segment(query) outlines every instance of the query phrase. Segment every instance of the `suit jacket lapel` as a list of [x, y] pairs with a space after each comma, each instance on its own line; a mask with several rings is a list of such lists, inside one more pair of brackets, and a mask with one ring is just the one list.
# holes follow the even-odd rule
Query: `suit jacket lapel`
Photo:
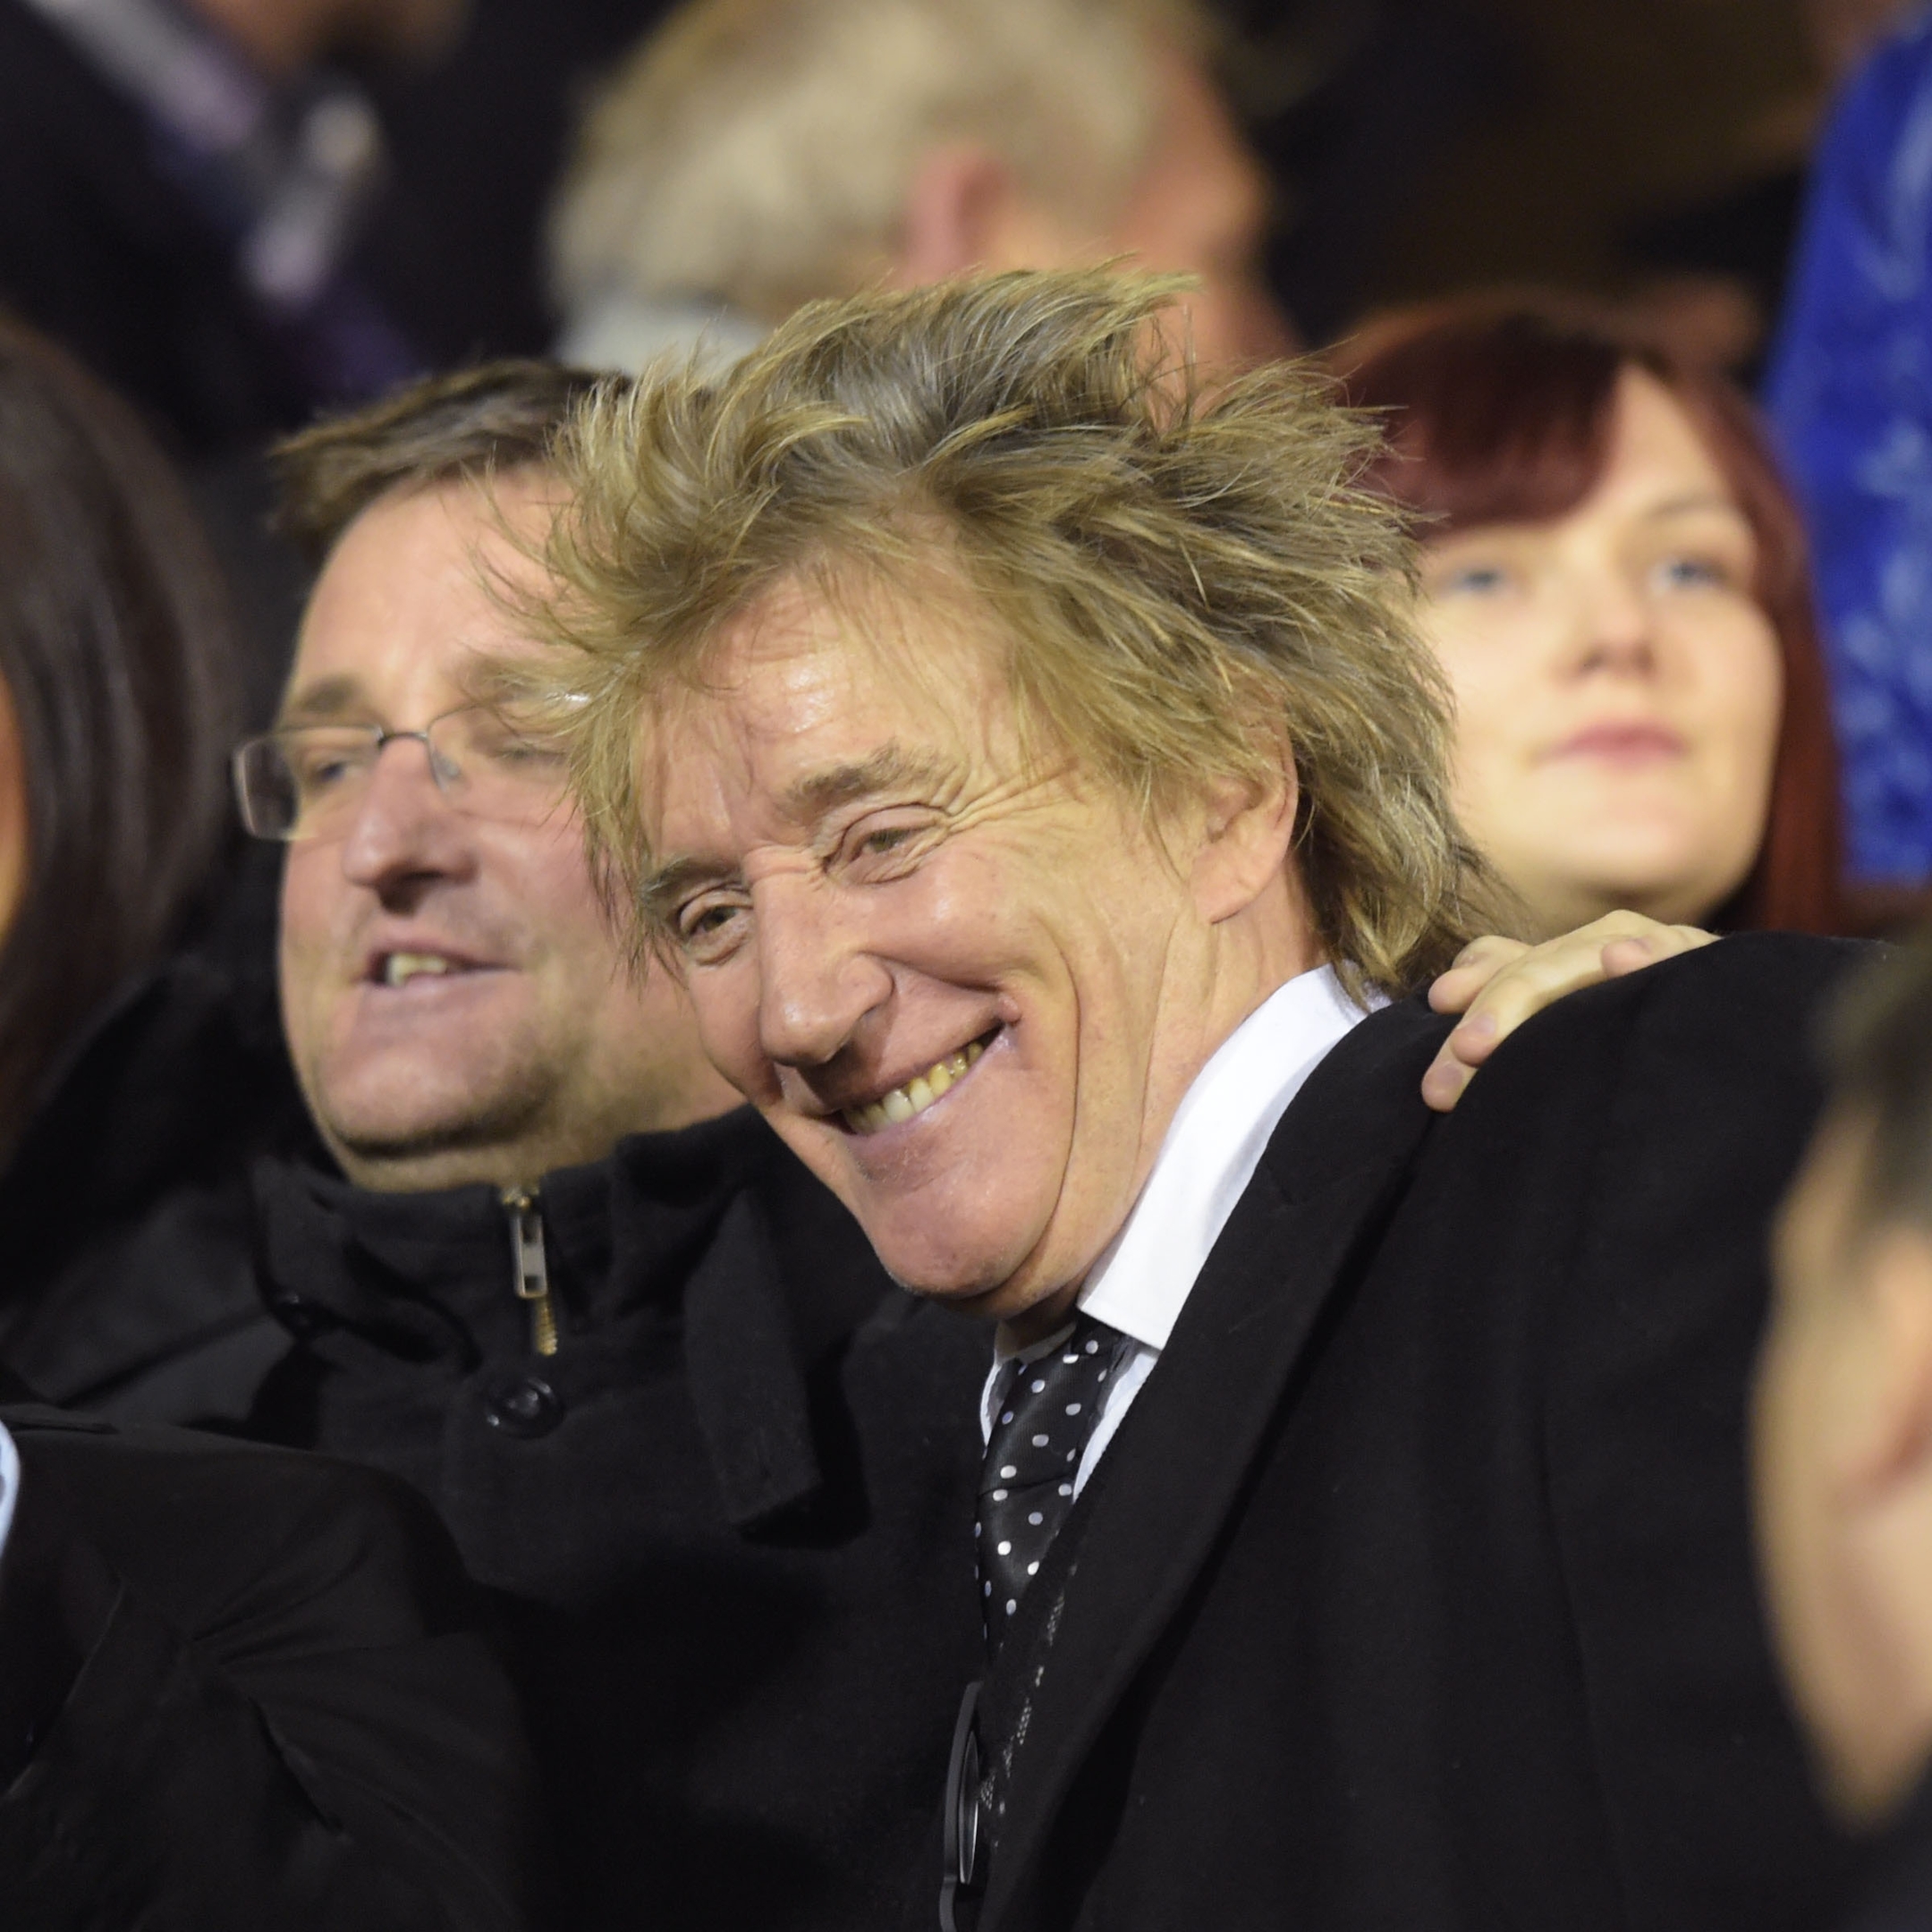
[[1038, 1589], [1059, 1597], [1058, 1614], [1046, 1610], [1008, 1640], [987, 1690], [987, 1707], [1022, 1713], [981, 1926], [1000, 1926], [1013, 1900], [1025, 1895], [1057, 1810], [1107, 1718], [1182, 1603], [1217, 1538], [1339, 1278], [1394, 1206], [1434, 1118], [1419, 1099], [1420, 1076], [1450, 1024], [1410, 1001], [1367, 1020], [1329, 1055], [1289, 1110], [1188, 1299], [1169, 1344], [1097, 1469], [1070, 1563], [1044, 1565]]

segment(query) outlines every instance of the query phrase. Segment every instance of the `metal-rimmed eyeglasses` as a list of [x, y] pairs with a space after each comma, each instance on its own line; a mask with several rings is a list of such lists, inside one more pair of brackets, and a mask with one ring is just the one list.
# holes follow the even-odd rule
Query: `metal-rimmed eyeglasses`
[[326, 723], [283, 727], [244, 741], [233, 753], [233, 772], [238, 805], [246, 830], [258, 838], [282, 842], [342, 836], [356, 817], [384, 750], [399, 740], [420, 742], [436, 788], [453, 807], [471, 816], [513, 823], [538, 822], [557, 808], [564, 796], [565, 762], [560, 750], [521, 730], [496, 707], [471, 702], [438, 716], [416, 731], [396, 731], [377, 724]]

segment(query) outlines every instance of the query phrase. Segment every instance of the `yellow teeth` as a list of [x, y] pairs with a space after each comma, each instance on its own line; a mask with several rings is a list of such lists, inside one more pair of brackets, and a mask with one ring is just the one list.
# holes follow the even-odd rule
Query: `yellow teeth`
[[843, 1109], [843, 1118], [855, 1133], [870, 1134], [918, 1116], [946, 1093], [980, 1057], [985, 1049], [981, 1042], [976, 1041], [877, 1101], [860, 1107]]
[[401, 987], [411, 979], [422, 974], [445, 975], [453, 970], [449, 960], [443, 956], [415, 953], [394, 953], [386, 957], [384, 966], [383, 984], [391, 987]]

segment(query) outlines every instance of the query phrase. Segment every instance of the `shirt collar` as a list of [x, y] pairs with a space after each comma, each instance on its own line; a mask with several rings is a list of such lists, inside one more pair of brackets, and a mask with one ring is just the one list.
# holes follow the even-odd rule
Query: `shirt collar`
[[1077, 1299], [1080, 1309], [1156, 1351], [1165, 1348], [1182, 1308], [1227, 1220], [1250, 1181], [1269, 1139], [1295, 1095], [1320, 1061], [1366, 1014], [1342, 987], [1331, 966], [1301, 974], [1275, 991], [1229, 1036], [1198, 1074], [1181, 1101], [1147, 1182], [1121, 1230], [1097, 1261]]

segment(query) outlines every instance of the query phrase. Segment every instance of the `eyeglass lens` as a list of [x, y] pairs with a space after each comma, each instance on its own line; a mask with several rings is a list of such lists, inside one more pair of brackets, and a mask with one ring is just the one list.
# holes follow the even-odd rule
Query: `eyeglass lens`
[[560, 797], [563, 771], [561, 756], [524, 735], [489, 707], [468, 707], [436, 718], [419, 732], [390, 732], [375, 725], [315, 725], [289, 728], [252, 739], [238, 750], [234, 767], [237, 795], [245, 826], [256, 836], [282, 840], [335, 835], [346, 829], [361, 801], [380, 757], [396, 739], [412, 739], [424, 745], [431, 777], [452, 805], [475, 816], [519, 819], [544, 814]]

